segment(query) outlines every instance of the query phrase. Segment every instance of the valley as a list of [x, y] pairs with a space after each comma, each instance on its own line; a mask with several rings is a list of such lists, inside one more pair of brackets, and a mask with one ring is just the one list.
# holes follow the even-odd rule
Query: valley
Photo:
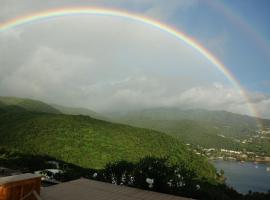
[[[269, 149], [269, 120], [264, 120], [264, 129], [258, 129], [255, 118], [221, 111], [167, 109], [163, 108], [155, 110], [124, 114], [113, 114], [100, 113], [83, 108], [71, 108], [29, 99], [24, 99], [12, 97], [0, 97], [0, 167], [5, 170], [23, 172], [48, 172], [48, 163], [53, 161], [58, 163], [63, 174], [52, 181], [56, 182], [71, 180], [82, 177], [147, 189], [150, 189], [145, 183], [144, 178], [153, 177], [162, 185], [155, 185], [157, 191], [161, 191], [159, 187], [168, 187], [169, 182], [171, 186], [163, 192], [175, 194], [173, 188], [177, 189], [179, 195], [201, 198], [206, 196], [213, 198], [224, 196], [229, 199], [236, 197], [242, 199], [241, 195], [225, 184], [226, 176], [222, 170], [218, 171], [210, 160], [266, 162], [270, 162]], [[123, 181], [128, 177], [134, 177], [142, 182]], [[236, 118], [239, 123], [233, 123]], [[163, 181], [168, 179], [168, 183]]]
[[258, 119], [244, 115], [236, 114], [223, 111], [193, 110], [183, 110], [175, 108], [158, 108], [132, 112], [124, 113], [116, 113], [110, 118], [116, 121], [138, 127], [147, 128], [164, 132], [176, 138], [178, 138], [197, 154], [202, 155], [210, 159], [222, 159], [227, 160], [229, 159], [247, 161], [269, 162], [270, 152], [270, 120], [259, 119], [263, 126], [263, 128], [257, 124]]

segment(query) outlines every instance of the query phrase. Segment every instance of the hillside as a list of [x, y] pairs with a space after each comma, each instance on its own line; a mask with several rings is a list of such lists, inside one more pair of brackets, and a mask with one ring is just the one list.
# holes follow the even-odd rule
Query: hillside
[[70, 107], [54, 104], [50, 105], [61, 112], [61, 113], [69, 115], [82, 115], [89, 116], [96, 119], [106, 120], [106, 118], [100, 114], [92, 110], [84, 108], [78, 108]]
[[166, 121], [164, 122], [173, 121], [178, 122], [187, 120], [192, 121], [198, 122], [202, 125], [203, 124], [207, 127], [211, 127], [220, 129], [218, 133], [228, 136], [240, 137], [254, 134], [257, 129], [257, 122], [255, 118], [244, 115], [237, 114], [224, 111], [212, 111], [200, 109], [190, 110], [183, 110], [175, 108], [158, 108], [154, 109], [149, 109], [138, 111], [129, 112], [122, 114], [113, 113], [112, 118], [117, 120], [117, 115], [120, 122], [125, 121], [129, 123], [133, 123], [142, 124], [148, 121]]
[[195, 171], [199, 176], [210, 177], [214, 178], [215, 172], [213, 166], [208, 163], [205, 158], [200, 157], [187, 150], [185, 146], [178, 140], [165, 134], [154, 131], [119, 124], [111, 123], [91, 118], [87, 116], [83, 116], [56, 114], [29, 112], [20, 110], [11, 112], [7, 109], [1, 109], [0, 120], [0, 147], [19, 150], [20, 152], [38, 155], [49, 155], [66, 162], [89, 168], [102, 168], [109, 162], [124, 160], [134, 162], [146, 156], [164, 157], [168, 156], [171, 163], [183, 163], [191, 169]]
[[[256, 119], [252, 117], [223, 111], [193, 110], [184, 110], [172, 108], [159, 108], [153, 109], [123, 113], [116, 113], [110, 114], [112, 121], [115, 121], [131, 125], [138, 127], [149, 128], [153, 130], [162, 131], [180, 139], [186, 143], [192, 144], [194, 146], [199, 145], [206, 148], [221, 148], [239, 150], [246, 149], [250, 151], [270, 153], [270, 144], [265, 140], [260, 140], [258, 136], [258, 127]], [[251, 143], [242, 143], [241, 141], [247, 140], [253, 138]], [[269, 120], [264, 120], [264, 123], [269, 126]]]
[[7, 106], [10, 107], [15, 107], [26, 110], [27, 111], [41, 112], [50, 113], [60, 113], [60, 111], [59, 111], [53, 107], [43, 102], [35, 100], [22, 98], [12, 97], [1, 97], [0, 95], [0, 109], [2, 106], [2, 109], [6, 108]]

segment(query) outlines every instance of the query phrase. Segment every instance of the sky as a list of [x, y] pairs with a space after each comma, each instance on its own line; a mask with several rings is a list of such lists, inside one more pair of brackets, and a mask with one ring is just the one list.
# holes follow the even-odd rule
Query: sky
[[[100, 112], [139, 109], [155, 107], [178, 107], [186, 109], [195, 108], [201, 108], [213, 110], [225, 110], [243, 114], [256, 115], [250, 109], [246, 100], [241, 93], [217, 68], [190, 46], [166, 33], [148, 25], [120, 18], [104, 16], [80, 16], [63, 17], [29, 24], [5, 31], [0, 31], [0, 95], [26, 97], [69, 106], [86, 107]], [[234, 76], [245, 90], [251, 105], [258, 113], [260, 117], [270, 118], [270, 24], [269, 1], [237, 0], [218, 1], [206, 0], [95, 0], [20, 0], [2, 0], [0, 8], [0, 24], [18, 17], [47, 10], [68, 7], [86, 6], [120, 10], [152, 18], [176, 29], [195, 39], [220, 60]]]

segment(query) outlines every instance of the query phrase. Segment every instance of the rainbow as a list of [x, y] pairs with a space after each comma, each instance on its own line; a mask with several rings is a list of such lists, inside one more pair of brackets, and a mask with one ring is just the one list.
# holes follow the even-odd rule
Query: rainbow
[[203, 56], [214, 66], [225, 75], [226, 78], [232, 83], [234, 87], [238, 89], [241, 94], [247, 101], [251, 114], [258, 118], [260, 117], [256, 110], [252, 105], [247, 95], [243, 89], [240, 84], [230, 71], [224, 66], [225, 65], [209, 51], [205, 48], [198, 42], [194, 39], [188, 36], [184, 33], [178, 30], [160, 22], [150, 18], [143, 16], [123, 11], [107, 9], [90, 7], [78, 7], [76, 8], [67, 8], [51, 10], [41, 12], [19, 17], [0, 24], [0, 33], [4, 31], [18, 27], [27, 24], [43, 20], [50, 19], [54, 19], [60, 17], [66, 16], [81, 15], [98, 15], [105, 16], [118, 17], [142, 23], [150, 26], [160, 30], [167, 33], [172, 36], [182, 41], [187, 45], [191, 47]]

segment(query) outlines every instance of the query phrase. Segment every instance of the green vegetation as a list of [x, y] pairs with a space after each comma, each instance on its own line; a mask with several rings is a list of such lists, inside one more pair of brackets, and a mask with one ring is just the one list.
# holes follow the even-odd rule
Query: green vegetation
[[[106, 164], [105, 168], [97, 169], [85, 168], [53, 158], [53, 157], [20, 153], [16, 151], [9, 151], [0, 147], [0, 165], [15, 169], [19, 169], [23, 172], [32, 172], [36, 170], [40, 170], [52, 167], [47, 161], [55, 160], [59, 163], [60, 169], [64, 170], [64, 173], [54, 176], [57, 180], [66, 181], [77, 179], [81, 177], [122, 185], [171, 194], [198, 199], [217, 200], [215, 199], [232, 200], [268, 200], [270, 196], [270, 192], [265, 194], [263, 193], [249, 192], [248, 194], [244, 195], [237, 193], [234, 189], [230, 188], [223, 183], [216, 181], [212, 182], [206, 179], [198, 178], [196, 174], [188, 166], [180, 164], [176, 165], [172, 165], [166, 158], [145, 157], [136, 162], [130, 162], [123, 160]], [[146, 180], [147, 178], [153, 180], [153, 184], [149, 184]]]
[[27, 99], [12, 97], [0, 97], [0, 108], [4, 109], [8, 107], [15, 107], [26, 110], [27, 111], [43, 112], [48, 113], [60, 113], [60, 111], [59, 111], [53, 107], [40, 101], [33, 100], [31, 99]]
[[52, 106], [56, 109], [60, 111], [61, 113], [69, 115], [82, 115], [89, 116], [96, 119], [106, 120], [106, 118], [100, 114], [92, 110], [84, 108], [76, 108], [70, 107], [54, 104], [50, 105]]
[[[215, 141], [219, 147], [236, 148], [236, 143], [228, 144], [232, 141], [232, 130], [243, 131], [235, 137], [239, 139], [244, 138], [244, 129], [252, 136], [256, 126], [254, 119], [244, 116], [244, 120], [237, 124], [231, 121], [232, 113], [226, 113], [227, 117], [222, 118], [222, 112], [217, 112], [212, 116], [207, 117], [202, 114], [204, 111], [197, 115], [191, 114], [186, 119], [177, 112], [172, 115], [168, 113], [153, 113], [150, 117], [144, 114], [118, 117], [117, 120], [138, 126], [151, 128], [169, 133], [175, 137], [152, 130], [103, 121], [86, 116], [78, 115], [82, 112], [87, 115], [92, 115], [97, 113], [82, 109], [72, 109], [64, 107], [53, 107], [41, 102], [28, 99], [8, 98], [0, 97], [0, 165], [26, 172], [49, 168], [48, 160], [57, 160], [66, 173], [59, 175], [58, 180], [65, 181], [83, 177], [119, 184], [199, 199], [237, 199], [241, 200], [250, 199], [268, 199], [270, 194], [252, 193], [243, 196], [225, 185], [223, 175], [217, 173], [214, 167], [204, 157], [196, 155], [190, 150], [177, 138], [180, 138], [186, 142], [191, 141], [198, 144], [202, 143], [211, 146]], [[151, 186], [145, 182], [146, 178], [154, 179], [154, 183]], [[222, 130], [225, 126], [224, 137], [218, 136], [218, 129]], [[256, 143], [261, 148], [269, 148], [269, 143], [260, 146]], [[198, 115], [205, 120], [197, 120]], [[240, 116], [235, 116], [234, 121]], [[61, 114], [60, 112], [72, 114]]]
[[[268, 140], [258, 138], [254, 138], [258, 133], [258, 126], [256, 118], [232, 113], [224, 111], [191, 110], [184, 110], [168, 108], [160, 108], [156, 109], [150, 109], [141, 111], [137, 111], [125, 113], [114, 113], [110, 115], [112, 120], [126, 124], [132, 125], [138, 127], [147, 128], [167, 133], [175, 137], [180, 138], [183, 142], [188, 143], [195, 147], [198, 145], [205, 148], [219, 148], [230, 149], [239, 151], [244, 149], [248, 151], [253, 151], [253, 152], [270, 154], [270, 145]], [[270, 120], [262, 120], [266, 126], [269, 126]], [[252, 138], [252, 142], [241, 142], [248, 139]]]
[[15, 149], [22, 153], [38, 155], [47, 155], [66, 162], [75, 164], [82, 167], [98, 169], [104, 167], [107, 163], [121, 160], [125, 160], [129, 162], [135, 162], [146, 156], [165, 157], [169, 157], [172, 164], [180, 163], [186, 165], [196, 173], [198, 177], [204, 177], [208, 179], [215, 179], [215, 169], [205, 158], [197, 156], [191, 152], [178, 140], [165, 134], [154, 131], [119, 124], [111, 123], [91, 118], [87, 116], [80, 116], [31, 112], [20, 110], [11, 112], [5, 108], [0, 111], [0, 146], [10, 150]]
[[[112, 115], [112, 119], [118, 119], [114, 116], [119, 116], [118, 120], [124, 121], [125, 120], [130, 123], [136, 123], [146, 125], [148, 121], [158, 124], [162, 121], [166, 123], [171, 122], [171, 124], [165, 128], [171, 127], [171, 125], [187, 121], [197, 123], [201, 128], [206, 129], [205, 132], [209, 131], [221, 134], [228, 137], [232, 136], [239, 138], [254, 134], [257, 129], [257, 122], [255, 118], [243, 115], [236, 114], [224, 111], [211, 111], [199, 109], [189, 110], [183, 110], [175, 108], [157, 108], [155, 109], [149, 109], [140, 111], [128, 112], [124, 114], [119, 114], [115, 113]], [[178, 128], [173, 131], [175, 132]], [[188, 128], [187, 126], [184, 128]]]
[[[236, 197], [242, 197], [237, 192], [223, 184], [223, 183], [211, 182], [201, 179], [197, 179], [196, 174], [191, 170], [187, 168], [183, 165], [173, 165], [169, 164], [167, 158], [162, 158], [146, 157], [135, 163], [131, 163], [124, 161], [113, 163], [109, 163], [103, 170], [99, 171], [96, 179], [120, 185], [125, 185], [139, 188], [149, 190], [193, 198], [200, 199], [236, 199]], [[152, 182], [146, 181], [148, 178]]]

